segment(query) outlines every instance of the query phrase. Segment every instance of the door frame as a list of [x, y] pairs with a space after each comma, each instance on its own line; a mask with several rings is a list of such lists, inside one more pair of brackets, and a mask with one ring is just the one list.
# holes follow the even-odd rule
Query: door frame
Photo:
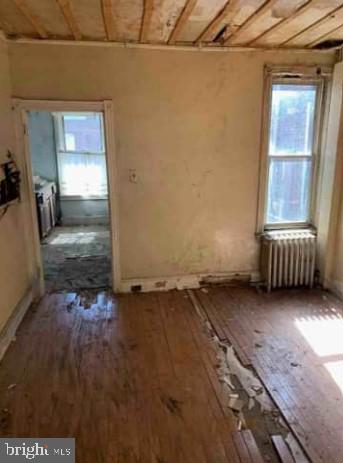
[[29, 270], [33, 280], [38, 282], [35, 295], [38, 299], [45, 294], [44, 272], [38, 228], [38, 221], [33, 183], [33, 178], [28, 129], [28, 111], [65, 112], [102, 112], [104, 120], [104, 132], [106, 148], [106, 159], [108, 186], [108, 195], [111, 243], [112, 287], [115, 292], [120, 291], [121, 282], [120, 261], [119, 230], [119, 215], [118, 176], [116, 158], [114, 127], [114, 108], [112, 100], [94, 101], [39, 100], [12, 98], [15, 122], [18, 156], [23, 172], [23, 182], [22, 201], [28, 203], [28, 228], [25, 232], [28, 249]]

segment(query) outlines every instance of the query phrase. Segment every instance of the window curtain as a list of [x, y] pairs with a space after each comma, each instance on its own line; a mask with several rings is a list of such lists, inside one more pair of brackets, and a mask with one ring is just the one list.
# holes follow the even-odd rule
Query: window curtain
[[106, 158], [104, 153], [97, 154], [77, 153], [72, 153], [58, 152], [58, 160], [61, 195], [64, 196], [107, 196], [107, 190]]

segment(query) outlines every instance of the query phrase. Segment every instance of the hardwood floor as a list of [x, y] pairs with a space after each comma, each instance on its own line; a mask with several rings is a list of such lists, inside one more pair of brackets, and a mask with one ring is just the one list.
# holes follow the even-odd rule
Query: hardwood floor
[[250, 431], [238, 432], [236, 418], [231, 410], [224, 406], [223, 391], [216, 372], [217, 360], [213, 344], [185, 292], [172, 291], [167, 293], [119, 295], [117, 300], [100, 293], [90, 306], [77, 300], [76, 295], [56, 294], [47, 295], [37, 307], [29, 311], [18, 331], [16, 339], [11, 345], [0, 365], [0, 436], [17, 437], [76, 437], [77, 462], [87, 463], [128, 462], [185, 463], [263, 462]]
[[313, 463], [341, 463], [343, 459], [343, 446], [342, 433], [343, 411], [343, 304], [325, 292], [317, 290], [288, 290], [276, 291], [269, 294], [258, 292], [252, 288], [236, 288], [223, 287], [198, 290], [195, 293], [211, 323], [220, 338], [233, 344], [243, 363], [252, 365], [302, 444]]

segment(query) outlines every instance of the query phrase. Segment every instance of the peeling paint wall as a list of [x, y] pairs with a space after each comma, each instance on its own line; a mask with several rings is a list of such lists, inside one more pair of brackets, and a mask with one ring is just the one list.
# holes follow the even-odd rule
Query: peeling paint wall
[[[25, 206], [23, 203], [9, 208], [5, 216], [0, 221], [0, 331], [1, 331], [14, 309], [22, 298], [29, 286], [30, 280], [24, 238], [24, 219], [23, 215]], [[11, 109], [11, 91], [9, 69], [8, 51], [6, 43], [0, 40], [0, 163], [5, 161], [8, 148], [15, 154], [15, 144], [14, 127]]]
[[[258, 244], [254, 236], [256, 220], [263, 90], [263, 67], [265, 63], [290, 64], [320, 64], [333, 62], [333, 55], [315, 53], [275, 52], [224, 53], [189, 51], [173, 51], [91, 46], [68, 46], [12, 43], [10, 47], [13, 91], [17, 97], [81, 100], [113, 99], [115, 110], [115, 133], [119, 174], [120, 243], [122, 278], [156, 277], [208, 272], [250, 272], [258, 270]], [[133, 171], [136, 176], [134, 181], [130, 181]]]

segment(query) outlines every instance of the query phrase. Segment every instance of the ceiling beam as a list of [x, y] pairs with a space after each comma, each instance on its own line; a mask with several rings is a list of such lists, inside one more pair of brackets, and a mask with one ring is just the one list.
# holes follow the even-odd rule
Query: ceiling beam
[[177, 40], [193, 10], [197, 2], [197, 0], [186, 0], [185, 6], [184, 7], [176, 23], [174, 28], [171, 33], [168, 42], [168, 44], [174, 44]]
[[220, 25], [224, 20], [229, 24], [238, 10], [240, 5], [240, 0], [228, 0], [224, 6], [209, 24], [199, 36], [194, 43], [197, 45], [202, 42], [205, 42], [209, 40], [213, 32], [215, 32]]
[[41, 23], [39, 19], [31, 10], [28, 6], [26, 2], [26, 0], [13, 0], [16, 5], [21, 12], [31, 24], [41, 38], [46, 39], [48, 38], [48, 34], [44, 27]]
[[312, 24], [286, 40], [279, 45], [282, 46], [286, 45], [293, 40], [306, 33], [315, 29], [323, 23], [325, 23], [329, 18], [330, 20], [331, 16], [341, 10], [343, 10], [343, 6], [342, 5], [340, 6], [335, 8], [329, 13]]
[[105, 28], [106, 32], [106, 36], [108, 41], [114, 41], [115, 39], [115, 24], [113, 12], [113, 1], [111, 0], [101, 0], [102, 6], [102, 11]]
[[341, 24], [335, 28], [324, 34], [315, 40], [310, 43], [306, 45], [306, 48], [309, 48], [313, 47], [319, 43], [323, 41], [329, 37], [337, 31], [343, 28], [343, 23]]
[[144, 0], [144, 4], [142, 22], [141, 27], [140, 38], [140, 42], [147, 42], [149, 30], [150, 28], [151, 19], [154, 9], [154, 5], [153, 0]]
[[301, 6], [289, 16], [270, 28], [254, 39], [248, 44], [251, 46], [255, 45], [263, 38], [265, 38], [285, 26], [292, 21], [301, 14], [302, 14], [308, 10], [309, 8], [313, 6], [313, 4], [314, 0], [310, 0]]
[[278, 0], [268, 0], [258, 9], [235, 31], [224, 43], [224, 45], [231, 45], [234, 40], [238, 38], [244, 32], [255, 22], [261, 17], [269, 10], [271, 9]]
[[82, 35], [79, 27], [73, 12], [70, 0], [57, 0], [57, 2], [61, 9], [62, 13], [69, 28], [73, 35], [75, 40], [80, 40], [82, 39]]

